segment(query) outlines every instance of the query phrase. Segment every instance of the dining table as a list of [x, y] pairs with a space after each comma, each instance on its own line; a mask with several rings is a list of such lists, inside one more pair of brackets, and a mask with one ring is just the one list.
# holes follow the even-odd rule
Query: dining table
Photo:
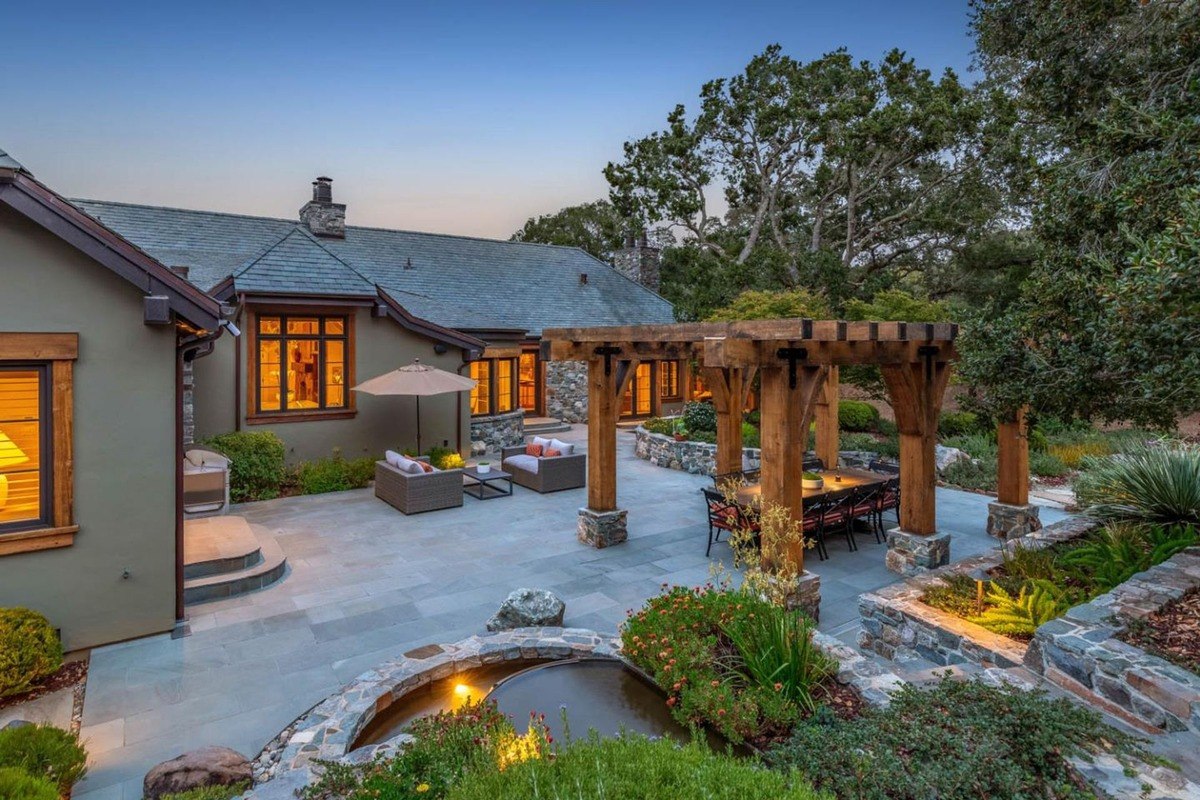
[[[818, 489], [804, 488], [802, 496], [805, 501], [829, 494], [888, 481], [892, 476], [866, 470], [848, 469], [817, 471], [823, 480], [823, 487]], [[752, 507], [761, 504], [761, 484], [756, 483], [738, 487], [736, 497], [739, 504]]]

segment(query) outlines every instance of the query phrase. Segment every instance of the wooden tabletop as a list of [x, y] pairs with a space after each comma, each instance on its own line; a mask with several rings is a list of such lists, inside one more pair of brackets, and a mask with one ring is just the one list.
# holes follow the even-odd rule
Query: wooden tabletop
[[[806, 500], [831, 493], [868, 485], [885, 482], [894, 476], [856, 469], [841, 469], [840, 471], [826, 470], [819, 473], [825, 481], [822, 489], [803, 489], [803, 498]], [[761, 497], [761, 484], [751, 484], [740, 488], [737, 493], [738, 502], [747, 505], [756, 505]], [[835, 476], [839, 476], [841, 481], [835, 480]]]

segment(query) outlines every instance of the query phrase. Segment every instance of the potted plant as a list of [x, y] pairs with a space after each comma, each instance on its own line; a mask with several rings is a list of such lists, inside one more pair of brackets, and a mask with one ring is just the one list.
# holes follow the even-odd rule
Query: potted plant
[[682, 419], [676, 419], [673, 425], [673, 438], [678, 442], [686, 441], [688, 437], [688, 431], [683, 423]]
[[818, 490], [823, 488], [824, 482], [820, 474], [808, 471], [802, 472], [802, 488], [809, 489]]
[[480, 474], [486, 474], [490, 472], [490, 462], [486, 461], [480, 461], [476, 466], [477, 472]]

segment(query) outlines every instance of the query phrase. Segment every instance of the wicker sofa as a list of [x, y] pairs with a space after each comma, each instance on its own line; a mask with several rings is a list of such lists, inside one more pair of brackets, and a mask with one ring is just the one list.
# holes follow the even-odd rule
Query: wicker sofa
[[461, 507], [463, 503], [463, 482], [461, 469], [454, 469], [416, 475], [407, 474], [385, 461], [376, 461], [375, 482], [375, 495], [405, 514], [413, 514], [453, 507]]
[[582, 487], [586, 485], [586, 454], [581, 453], [570, 455], [537, 458], [537, 471], [531, 471], [509, 461], [510, 457], [525, 455], [525, 445], [501, 448], [502, 469], [512, 475], [513, 482], [540, 493], [546, 493]]

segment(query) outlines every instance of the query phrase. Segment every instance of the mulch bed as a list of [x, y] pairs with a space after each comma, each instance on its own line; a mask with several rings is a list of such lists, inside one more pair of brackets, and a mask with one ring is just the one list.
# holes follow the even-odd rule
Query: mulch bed
[[88, 667], [88, 661], [83, 659], [66, 662], [56, 673], [47, 677], [27, 691], [19, 694], [0, 698], [0, 709], [35, 700], [41, 697], [65, 688], [75, 686], [85, 679]]
[[1151, 653], [1200, 675], [1200, 588], [1194, 588], [1182, 597], [1167, 604], [1157, 611], [1131, 625], [1120, 638]]

